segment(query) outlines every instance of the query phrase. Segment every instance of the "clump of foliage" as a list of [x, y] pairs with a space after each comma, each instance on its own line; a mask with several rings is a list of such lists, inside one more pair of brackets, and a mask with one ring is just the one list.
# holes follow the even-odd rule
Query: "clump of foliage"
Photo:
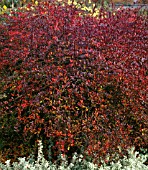
[[[116, 12], [116, 16], [111, 13], [107, 18], [102, 19], [104, 11], [101, 12], [99, 18], [92, 17], [87, 15], [80, 15], [81, 10], [72, 5], [62, 6], [44, 2], [36, 6], [27, 5], [27, 11], [12, 11], [10, 15], [4, 14], [5, 21], [0, 24], [0, 37], [2, 41], [0, 43], [0, 75], [1, 79], [0, 90], [0, 114], [1, 123], [0, 130], [0, 135], [2, 139], [1, 149], [3, 154], [7, 151], [7, 155], [14, 159], [19, 156], [28, 155], [30, 151], [36, 153], [36, 139], [42, 139], [46, 151], [49, 144], [52, 144], [52, 161], [56, 160], [59, 153], [67, 154], [70, 160], [75, 151], [83, 153], [84, 157], [91, 157], [94, 161], [98, 161], [98, 157], [104, 157], [108, 153], [115, 153], [120, 142], [121, 147], [125, 149], [132, 145], [138, 148], [147, 146], [147, 130], [148, 126], [147, 121], [148, 116], [146, 113], [147, 109], [146, 92], [148, 82], [147, 79], [147, 41], [146, 36], [147, 21], [144, 17], [136, 15], [138, 12], [134, 10], [123, 10]], [[48, 153], [46, 152], [44, 157], [48, 158]], [[16, 146], [15, 150], [9, 146]], [[29, 149], [34, 145], [34, 150]]]
[[[110, 10], [109, 9], [109, 5], [107, 0], [82, 0], [84, 1], [76, 0], [68, 0], [68, 4], [70, 5], [74, 6], [78, 9], [82, 10], [82, 14], [80, 11], [80, 14], [85, 15], [89, 15], [94, 17], [98, 17], [98, 16], [100, 12], [101, 8], [106, 9]], [[64, 2], [59, 0], [56, 2], [58, 2], [62, 5], [63, 5], [67, 4], [67, 2], [66, 4], [64, 0]]]
[[[148, 154], [138, 154], [140, 153], [134, 151], [134, 147], [128, 150], [128, 156], [126, 156], [122, 159], [120, 159], [117, 161], [114, 160], [110, 165], [108, 165], [103, 161], [102, 160], [103, 165], [100, 166], [102, 167], [98, 167], [97, 165], [85, 160], [82, 155], [78, 155], [77, 153], [74, 153], [71, 163], [68, 165], [68, 162], [66, 156], [62, 155], [59, 156], [59, 158], [60, 164], [56, 162], [54, 164], [50, 161], [48, 161], [44, 158], [43, 149], [42, 151], [43, 147], [41, 141], [39, 141], [38, 155], [37, 160], [34, 159], [33, 155], [26, 159], [25, 157], [23, 158], [18, 158], [19, 162], [14, 162], [11, 164], [10, 165], [10, 160], [6, 160], [5, 164], [0, 163], [0, 168], [4, 169], [2, 170], [7, 170], [7, 169], [11, 170], [15, 170], [19, 169], [24, 170], [37, 170], [35, 169], [42, 170], [77, 170], [75, 169], [82, 170], [115, 170], [113, 169], [120, 170], [125, 170], [129, 169], [134, 170], [139, 170], [144, 169], [142, 170], [147, 170], [148, 168], [144, 163], [146, 160], [148, 156]], [[118, 153], [115, 158], [116, 159], [118, 159]], [[109, 159], [109, 156], [106, 158]]]
[[[0, 7], [3, 7], [5, 5], [8, 7], [6, 8], [11, 8], [24, 6], [25, 5], [29, 3], [35, 3], [35, 0], [1, 0], [0, 3]], [[42, 0], [38, 0], [40, 1]]]

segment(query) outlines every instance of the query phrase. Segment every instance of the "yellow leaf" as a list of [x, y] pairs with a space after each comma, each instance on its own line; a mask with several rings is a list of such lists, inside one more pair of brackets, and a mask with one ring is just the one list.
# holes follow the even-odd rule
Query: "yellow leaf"
[[35, 5], [38, 5], [38, 1], [35, 1]]
[[4, 10], [7, 10], [7, 6], [5, 4], [3, 7]]
[[86, 111], [88, 111], [88, 108], [86, 106]]

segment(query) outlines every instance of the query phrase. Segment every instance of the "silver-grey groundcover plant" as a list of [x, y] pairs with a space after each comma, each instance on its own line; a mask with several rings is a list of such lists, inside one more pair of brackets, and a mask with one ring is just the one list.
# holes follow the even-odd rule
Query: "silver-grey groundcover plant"
[[[31, 157], [27, 159], [25, 157], [23, 158], [18, 158], [19, 161], [14, 163], [10, 164], [10, 160], [6, 160], [5, 164], [0, 163], [0, 170], [148, 170], [148, 166], [143, 163], [148, 159], [148, 155], [146, 152], [144, 155], [134, 151], [134, 147], [128, 150], [128, 157], [126, 156], [125, 155], [123, 159], [119, 159], [118, 162], [111, 162], [111, 164], [107, 166], [103, 160], [102, 163], [101, 167], [99, 167], [95, 164], [92, 163], [85, 160], [83, 160], [83, 156], [75, 153], [70, 164], [68, 166], [68, 162], [66, 158], [61, 155], [60, 154], [61, 164], [59, 165], [58, 166], [55, 162], [54, 164], [51, 162], [46, 160], [44, 157], [42, 149], [43, 149], [42, 141], [39, 141], [38, 152], [38, 157], [36, 161], [32, 158]], [[109, 156], [107, 156], [108, 161], [109, 160]], [[118, 155], [116, 155], [116, 158], [118, 158]]]

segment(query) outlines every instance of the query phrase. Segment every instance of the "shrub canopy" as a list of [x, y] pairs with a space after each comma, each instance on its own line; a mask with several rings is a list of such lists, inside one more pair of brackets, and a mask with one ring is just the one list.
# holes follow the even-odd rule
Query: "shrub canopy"
[[146, 91], [148, 82], [147, 75], [147, 20], [143, 17], [138, 15], [138, 12], [134, 10], [125, 10], [117, 11], [116, 15], [101, 10], [98, 18], [80, 14], [80, 10], [77, 9], [72, 5], [59, 6], [45, 2], [37, 6], [28, 5], [26, 10], [13, 12], [9, 15], [4, 14], [4, 20], [0, 25], [0, 36], [1, 40], [0, 45], [1, 52], [0, 59], [1, 91], [0, 106], [0, 117], [2, 121], [0, 131], [3, 136], [3, 139], [12, 142], [12, 138], [8, 137], [10, 132], [14, 135], [13, 140], [16, 134], [21, 136], [22, 141], [20, 145], [25, 141], [28, 145], [35, 142], [39, 137], [46, 145], [49, 138], [54, 143], [53, 150], [56, 154], [60, 151], [64, 153], [72, 152], [72, 148], [77, 147], [83, 149], [85, 153], [97, 158], [103, 156], [116, 150], [119, 144], [123, 149], [133, 145], [140, 147], [146, 147], [147, 120], [148, 116], [146, 113], [147, 107], [147, 96]]

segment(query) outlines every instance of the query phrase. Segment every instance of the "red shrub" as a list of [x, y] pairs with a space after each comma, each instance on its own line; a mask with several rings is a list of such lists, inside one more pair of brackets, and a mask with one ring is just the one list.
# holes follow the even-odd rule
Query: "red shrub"
[[37, 7], [33, 10], [26, 12], [13, 12], [11, 16], [5, 16], [6, 19], [5, 24], [0, 24], [1, 39], [1, 61], [0, 65], [2, 81], [1, 85], [2, 97], [0, 103], [3, 107], [1, 109], [1, 116], [11, 113], [12, 115], [17, 114], [16, 118], [18, 122], [14, 125], [15, 131], [23, 134], [24, 140], [29, 134], [29, 138], [37, 136], [33, 139], [42, 138], [48, 139], [52, 137], [55, 144], [53, 151], [57, 149], [65, 153], [69, 152], [69, 148], [85, 146], [83, 150], [94, 157], [103, 156], [107, 153], [111, 153], [116, 150], [118, 145], [124, 148], [133, 145], [141, 147], [146, 147], [146, 134], [142, 131], [147, 128], [147, 116], [146, 112], [147, 106], [146, 98], [147, 80], [147, 42], [146, 35], [147, 21], [136, 12], [131, 10], [124, 10], [119, 12], [115, 15], [110, 16], [110, 18], [98, 19], [87, 16], [81, 17], [78, 10], [69, 6], [64, 7], [52, 5], [46, 2]]

